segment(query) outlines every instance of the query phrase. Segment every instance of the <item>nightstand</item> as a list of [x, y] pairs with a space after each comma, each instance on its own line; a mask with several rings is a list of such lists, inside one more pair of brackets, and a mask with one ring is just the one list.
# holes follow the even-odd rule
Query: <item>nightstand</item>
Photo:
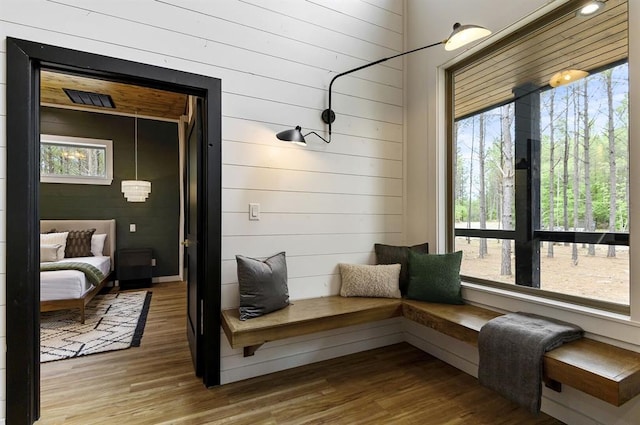
[[131, 287], [150, 287], [152, 282], [152, 248], [132, 248], [130, 249], [121, 249], [117, 250], [116, 261], [115, 265], [117, 278], [119, 282], [120, 287], [124, 289]]

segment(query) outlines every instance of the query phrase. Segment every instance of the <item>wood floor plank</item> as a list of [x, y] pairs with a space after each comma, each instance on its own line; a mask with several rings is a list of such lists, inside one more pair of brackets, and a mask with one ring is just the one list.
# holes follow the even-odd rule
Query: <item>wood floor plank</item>
[[214, 388], [207, 390], [193, 372], [186, 336], [186, 286], [182, 283], [154, 284], [151, 306], [141, 347], [42, 364], [42, 416], [37, 425], [63, 424], [67, 425], [114, 424], [122, 425], [193, 424], [259, 424], [272, 425], [295, 424], [483, 424], [561, 424], [543, 413], [536, 417], [478, 384], [476, 379], [405, 343], [359, 353]]

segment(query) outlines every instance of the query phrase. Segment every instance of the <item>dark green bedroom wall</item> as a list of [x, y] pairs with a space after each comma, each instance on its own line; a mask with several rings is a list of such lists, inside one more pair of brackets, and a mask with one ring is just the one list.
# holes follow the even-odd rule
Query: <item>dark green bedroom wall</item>
[[[116, 219], [117, 233], [117, 248], [132, 248], [151, 247], [156, 261], [154, 276], [176, 276], [179, 271], [179, 148], [177, 123], [138, 118], [138, 177], [152, 182], [152, 192], [145, 203], [128, 203], [119, 189], [121, 181], [135, 178], [134, 155], [134, 118], [96, 113], [41, 107], [41, 133], [48, 134], [113, 140], [114, 177], [111, 185], [93, 185], [41, 183], [40, 208], [42, 219]], [[129, 233], [129, 224], [136, 224], [137, 232]]]

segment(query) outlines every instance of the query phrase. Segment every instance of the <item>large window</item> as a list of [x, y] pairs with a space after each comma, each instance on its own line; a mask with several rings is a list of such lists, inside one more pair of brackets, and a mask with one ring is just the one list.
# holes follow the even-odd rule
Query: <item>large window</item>
[[48, 183], [62, 183], [108, 185], [112, 183], [113, 170], [112, 151], [112, 140], [104, 140], [46, 135], [41, 135], [40, 170], [41, 182]]
[[[629, 301], [628, 208], [629, 203], [628, 106], [628, 67], [626, 61], [626, 3], [607, 4], [607, 11], [590, 18], [577, 18], [570, 2], [563, 10], [532, 24], [529, 30], [504, 42], [498, 48], [485, 50], [450, 72], [453, 103], [450, 158], [451, 162], [452, 249], [464, 251], [462, 273], [468, 280], [500, 286], [513, 285], [547, 296], [573, 300], [615, 310], [628, 310]], [[590, 72], [588, 77], [553, 88], [546, 82], [568, 62]], [[577, 25], [583, 27], [575, 33], [575, 39], [563, 46], [557, 37]], [[498, 79], [490, 77], [498, 57], [501, 62]], [[552, 48], [549, 40], [557, 40]]]

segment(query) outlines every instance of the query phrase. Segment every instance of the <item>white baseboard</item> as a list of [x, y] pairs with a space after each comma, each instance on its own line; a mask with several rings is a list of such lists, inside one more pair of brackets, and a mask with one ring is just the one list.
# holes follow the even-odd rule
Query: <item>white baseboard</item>
[[315, 333], [267, 343], [257, 351], [255, 355], [250, 357], [243, 357], [242, 349], [232, 349], [225, 336], [221, 332], [221, 382], [225, 384], [300, 366], [402, 342], [404, 337], [401, 323], [398, 317], [374, 323], [369, 323]]
[[221, 383], [225, 384], [250, 378], [293, 368], [299, 366], [310, 364], [347, 355], [395, 344], [402, 342], [402, 333], [399, 334], [380, 337], [338, 346], [323, 348], [310, 352], [302, 353], [287, 357], [272, 360], [255, 365], [251, 365], [243, 368], [238, 368], [221, 372]]
[[404, 335], [406, 342], [472, 376], [477, 377], [478, 361], [477, 350], [461, 341], [438, 332], [430, 328], [426, 327], [405, 319], [404, 328], [405, 332]]

